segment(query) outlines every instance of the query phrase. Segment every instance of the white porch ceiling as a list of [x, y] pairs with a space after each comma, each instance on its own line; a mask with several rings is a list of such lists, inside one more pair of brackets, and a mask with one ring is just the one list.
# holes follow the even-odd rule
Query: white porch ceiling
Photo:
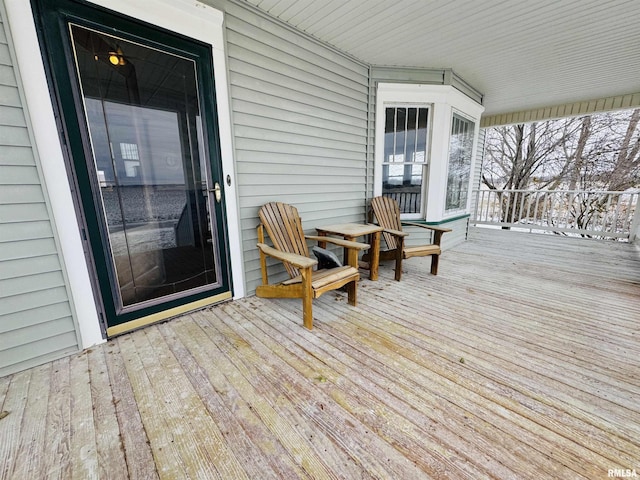
[[485, 116], [636, 93], [640, 93], [640, 0], [313, 0], [245, 0], [264, 12], [370, 65], [450, 68], [484, 95]]

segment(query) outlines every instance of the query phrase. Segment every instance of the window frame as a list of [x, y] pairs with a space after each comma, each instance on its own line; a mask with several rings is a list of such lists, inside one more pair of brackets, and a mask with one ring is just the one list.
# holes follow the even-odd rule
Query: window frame
[[[429, 140], [426, 171], [423, 177], [422, 209], [420, 214], [401, 214], [402, 219], [420, 220], [428, 222], [441, 222], [459, 215], [464, 210], [446, 211], [446, 199], [448, 166], [452, 120], [454, 112], [474, 122], [471, 170], [471, 174], [475, 171], [474, 167], [478, 142], [480, 119], [484, 107], [451, 85], [403, 84], [379, 82], [376, 91], [376, 109], [375, 120], [373, 196], [382, 195], [385, 123], [386, 108], [401, 105], [421, 106], [428, 105], [431, 111], [428, 120]], [[468, 212], [471, 197], [469, 192], [464, 212]], [[472, 183], [470, 178], [469, 187], [470, 193]]]
[[[400, 215], [404, 219], [419, 219], [424, 218], [424, 212], [426, 201], [425, 197], [428, 180], [428, 173], [430, 161], [431, 128], [432, 120], [432, 104], [422, 103], [392, 102], [384, 104], [384, 109], [385, 117], [387, 108], [416, 108], [418, 109], [423, 108], [427, 109], [427, 120], [425, 154], [424, 162], [387, 162], [384, 153], [384, 140], [383, 143], [383, 154], [381, 172], [383, 172], [385, 165], [422, 165], [422, 179], [420, 189], [420, 198], [419, 211], [415, 213], [404, 213]], [[382, 195], [382, 183], [385, 175], [381, 173], [380, 187], [380, 191], [379, 195]], [[383, 129], [383, 135], [386, 135], [386, 129]]]
[[[447, 159], [446, 186], [445, 191], [444, 214], [447, 217], [454, 215], [458, 215], [465, 212], [469, 209], [472, 188], [471, 183], [474, 163], [475, 151], [477, 142], [478, 120], [472, 118], [468, 115], [456, 109], [452, 109], [451, 119], [449, 129], [450, 135], [449, 150]], [[465, 206], [454, 208], [447, 208], [449, 189], [449, 172], [452, 165], [451, 160], [451, 140], [453, 136], [453, 123], [456, 117], [471, 124], [471, 128], [470, 133], [472, 142], [470, 151], [468, 171], [468, 180]]]

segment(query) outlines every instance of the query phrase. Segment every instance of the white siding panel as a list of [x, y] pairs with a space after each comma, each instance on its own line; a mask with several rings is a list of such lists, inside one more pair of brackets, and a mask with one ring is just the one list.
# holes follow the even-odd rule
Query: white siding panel
[[32, 328], [42, 323], [45, 323], [50, 320], [55, 320], [63, 318], [68, 318], [71, 314], [67, 300], [62, 302], [49, 304], [41, 307], [35, 307], [3, 315], [0, 327], [0, 334], [6, 332], [23, 328]]
[[4, 65], [0, 63], [0, 85], [15, 86], [17, 85], [14, 73], [12, 67], [8, 65]]
[[35, 163], [32, 150], [30, 146], [18, 146], [2, 145], [2, 157], [0, 160], [0, 164], [5, 166], [16, 165], [35, 165]]
[[0, 280], [7, 279], [15, 279], [41, 273], [56, 271], [60, 271], [60, 263], [57, 254], [53, 254], [40, 256], [36, 256], [34, 251], [34, 256], [27, 258], [8, 260], [2, 262], [2, 270], [0, 270]]
[[[26, 128], [22, 127], [9, 126], [3, 125], [0, 131], [0, 144], [4, 145], [13, 146], [30, 146], [31, 144], [28, 131]], [[2, 90], [1, 86], [0, 90]]]
[[[31, 343], [37, 341], [60, 335], [61, 331], [69, 327], [64, 318], [46, 322], [38, 327], [37, 334], [28, 339]], [[2, 350], [16, 349], [17, 350], [27, 339], [25, 339], [23, 330], [13, 330], [13, 331], [3, 333], [2, 344]]]
[[[0, 23], [0, 316], [0, 376], [43, 363], [78, 350], [78, 338], [56, 240], [47, 198], [37, 158], [33, 149], [26, 115], [22, 103], [20, 76], [14, 68], [11, 44], [4, 24]], [[4, 13], [4, 4], [0, 1], [0, 14]]]
[[[329, 223], [364, 220], [367, 138], [368, 67], [347, 57], [246, 7], [228, 2], [226, 17], [230, 84], [233, 117], [236, 168], [248, 294], [252, 293], [260, 279], [260, 270], [256, 248], [257, 213], [260, 206], [272, 200], [294, 204], [300, 211], [305, 229], [312, 232], [314, 226]], [[273, 271], [280, 275], [282, 270], [277, 267]]]
[[25, 127], [26, 123], [22, 109], [16, 107], [6, 106], [0, 106], [0, 125], [12, 126], [17, 127]]
[[44, 197], [41, 189], [39, 185], [4, 185], [0, 182], [1, 187], [0, 190], [0, 204], [21, 203], [33, 203], [44, 202]]
[[10, 260], [14, 260], [33, 257], [35, 251], [40, 255], [48, 255], [57, 253], [56, 245], [53, 238], [45, 238], [43, 239], [23, 240], [23, 241], [3, 243], [0, 252], [0, 262]]
[[[316, 130], [315, 136], [321, 136], [325, 133], [330, 136], [337, 131], [347, 135], [355, 135], [351, 137], [352, 141], [357, 141], [357, 137], [364, 135], [366, 131], [356, 122], [348, 122], [349, 118], [341, 118], [321, 109], [311, 109], [307, 106], [293, 103], [277, 102], [271, 102], [265, 105], [265, 96], [249, 90], [233, 89], [231, 90], [238, 95], [232, 102], [234, 116], [238, 113], [254, 117], [254, 122], [261, 122], [262, 126], [267, 129], [273, 126], [277, 121], [303, 125]], [[239, 124], [242, 118], [234, 119]]]
[[13, 64], [12, 63], [9, 50], [8, 45], [4, 43], [0, 43], [0, 64], [3, 65], [7, 65], [11, 66]]
[[[64, 286], [64, 278], [60, 271], [53, 271], [27, 277], [22, 277], [0, 280], [0, 298], [23, 294], [36, 291], [39, 289], [46, 289]], [[4, 321], [0, 328], [1, 331], [5, 326]]]
[[77, 341], [75, 331], [69, 331], [65, 333], [61, 333], [34, 341], [12, 348], [5, 350], [0, 350], [0, 376], [4, 376], [17, 371], [45, 363], [77, 351]]
[[266, 90], [262, 91], [244, 88], [240, 81], [238, 85], [232, 84], [231, 92], [233, 100], [232, 104], [235, 108], [235, 100], [242, 100], [254, 104], [254, 109], [259, 116], [262, 112], [261, 107], [268, 106], [280, 110], [280, 115], [276, 118], [287, 120], [287, 114], [292, 113], [303, 114], [313, 118], [328, 120], [335, 123], [338, 128], [343, 125], [363, 129], [358, 118], [353, 111], [345, 112], [337, 111], [324, 106], [319, 102], [314, 102], [312, 98], [306, 98], [305, 95], [294, 92], [290, 94], [284, 92], [284, 96], [275, 95], [271, 90]]
[[[355, 129], [355, 132], [349, 133], [341, 129], [337, 129], [337, 125], [334, 122], [326, 121], [322, 128], [318, 128], [318, 120], [315, 120], [316, 125], [304, 123], [304, 120], [309, 120], [302, 115], [296, 116], [289, 114], [287, 121], [283, 120], [243, 113], [236, 109], [234, 116], [237, 125], [241, 127], [250, 127], [261, 128], [267, 132], [272, 131], [279, 133], [283, 131], [298, 135], [303, 135], [311, 139], [315, 138], [328, 141], [342, 142], [346, 146], [350, 144], [354, 145], [357, 149], [362, 149], [362, 141], [358, 137], [361, 130]], [[268, 129], [265, 125], [265, 119], [269, 119]], [[354, 134], [355, 134], [358, 141], [354, 141]], [[366, 132], [361, 132], [363, 136]]]
[[[323, 146], [311, 146], [298, 143], [288, 143], [272, 141], [266, 141], [259, 139], [237, 137], [236, 147], [245, 151], [249, 151], [266, 152], [276, 154], [281, 154], [304, 155], [308, 157], [316, 157], [320, 163], [325, 159], [339, 159], [345, 163], [351, 160], [358, 161], [364, 154], [364, 147], [362, 153], [349, 150], [342, 150], [331, 148], [330, 144]], [[291, 141], [301, 141], [292, 135]], [[297, 169], [302, 169], [303, 164], [299, 164]]]
[[277, 144], [290, 143], [304, 148], [307, 150], [318, 148], [335, 150], [349, 152], [353, 152], [359, 155], [363, 154], [363, 145], [360, 143], [354, 143], [352, 138], [348, 141], [338, 141], [327, 138], [320, 137], [292, 131], [272, 130], [273, 126], [271, 124], [269, 129], [257, 127], [251, 127], [238, 125], [236, 129], [236, 133], [238, 137], [251, 138], [257, 141], [272, 142]]
[[49, 220], [49, 213], [45, 204], [41, 203], [39, 204], [22, 204], [4, 205], [0, 204], [0, 224], [5, 223], [15, 223], [45, 220]]
[[0, 85], [0, 105], [3, 105], [15, 107], [20, 107], [21, 105], [19, 93], [16, 87], [12, 86]]
[[[65, 300], [67, 296], [64, 286], [60, 287], [48, 288], [35, 292], [39, 294], [34, 296], [34, 292], [29, 292], [24, 294], [6, 297], [2, 297], [0, 303], [0, 315], [4, 315], [10, 313], [29, 310], [33, 308], [42, 307], [47, 305], [59, 303]], [[36, 332], [24, 332], [27, 334], [36, 334]], [[70, 325], [73, 329], [73, 324]]]
[[0, 180], [0, 185], [39, 185], [37, 170], [35, 166], [3, 166], [3, 174]]
[[4, 228], [0, 229], [0, 243], [34, 239], [52, 237], [53, 235], [51, 224], [45, 220], [44, 221], [22, 222], [14, 224], [9, 228]]

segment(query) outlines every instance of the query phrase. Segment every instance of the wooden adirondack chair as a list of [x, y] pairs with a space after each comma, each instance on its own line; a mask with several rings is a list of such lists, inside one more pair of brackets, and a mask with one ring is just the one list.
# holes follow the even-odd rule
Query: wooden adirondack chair
[[[400, 210], [397, 202], [389, 197], [380, 196], [372, 199], [371, 204], [372, 215], [380, 226], [384, 228], [382, 234], [388, 249], [380, 252], [380, 260], [395, 260], [395, 280], [400, 281], [402, 273], [402, 260], [407, 258], [425, 256], [431, 256], [431, 274], [437, 275], [439, 259], [441, 252], [441, 239], [443, 234], [452, 230], [450, 229], [403, 221], [400, 220]], [[404, 238], [410, 235], [402, 230], [402, 225], [409, 226], [415, 226], [433, 231], [433, 243], [419, 246], [404, 246]]]
[[[357, 283], [359, 279], [358, 264], [358, 252], [369, 248], [369, 245], [331, 237], [305, 236], [297, 209], [293, 206], [278, 202], [271, 202], [260, 208], [259, 215], [261, 223], [258, 227], [258, 241], [262, 278], [262, 285], [257, 287], [256, 292], [257, 297], [276, 298], [301, 298], [303, 302], [303, 323], [306, 328], [312, 329], [313, 318], [312, 313], [312, 300], [326, 292], [346, 286], [349, 304], [356, 306], [357, 298]], [[315, 259], [310, 258], [306, 240], [332, 243], [348, 249], [348, 265], [339, 267], [314, 271], [313, 267], [318, 263]], [[267, 255], [283, 262], [291, 279], [277, 284], [269, 284], [266, 259]], [[264, 229], [275, 246], [265, 245]]]

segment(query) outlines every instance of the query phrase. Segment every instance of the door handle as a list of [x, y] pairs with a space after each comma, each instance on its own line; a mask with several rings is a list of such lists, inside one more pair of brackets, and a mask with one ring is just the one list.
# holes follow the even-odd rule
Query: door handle
[[215, 182], [214, 188], [209, 190], [210, 192], [214, 193], [217, 204], [221, 202], [222, 195], [221, 185], [217, 182]]

